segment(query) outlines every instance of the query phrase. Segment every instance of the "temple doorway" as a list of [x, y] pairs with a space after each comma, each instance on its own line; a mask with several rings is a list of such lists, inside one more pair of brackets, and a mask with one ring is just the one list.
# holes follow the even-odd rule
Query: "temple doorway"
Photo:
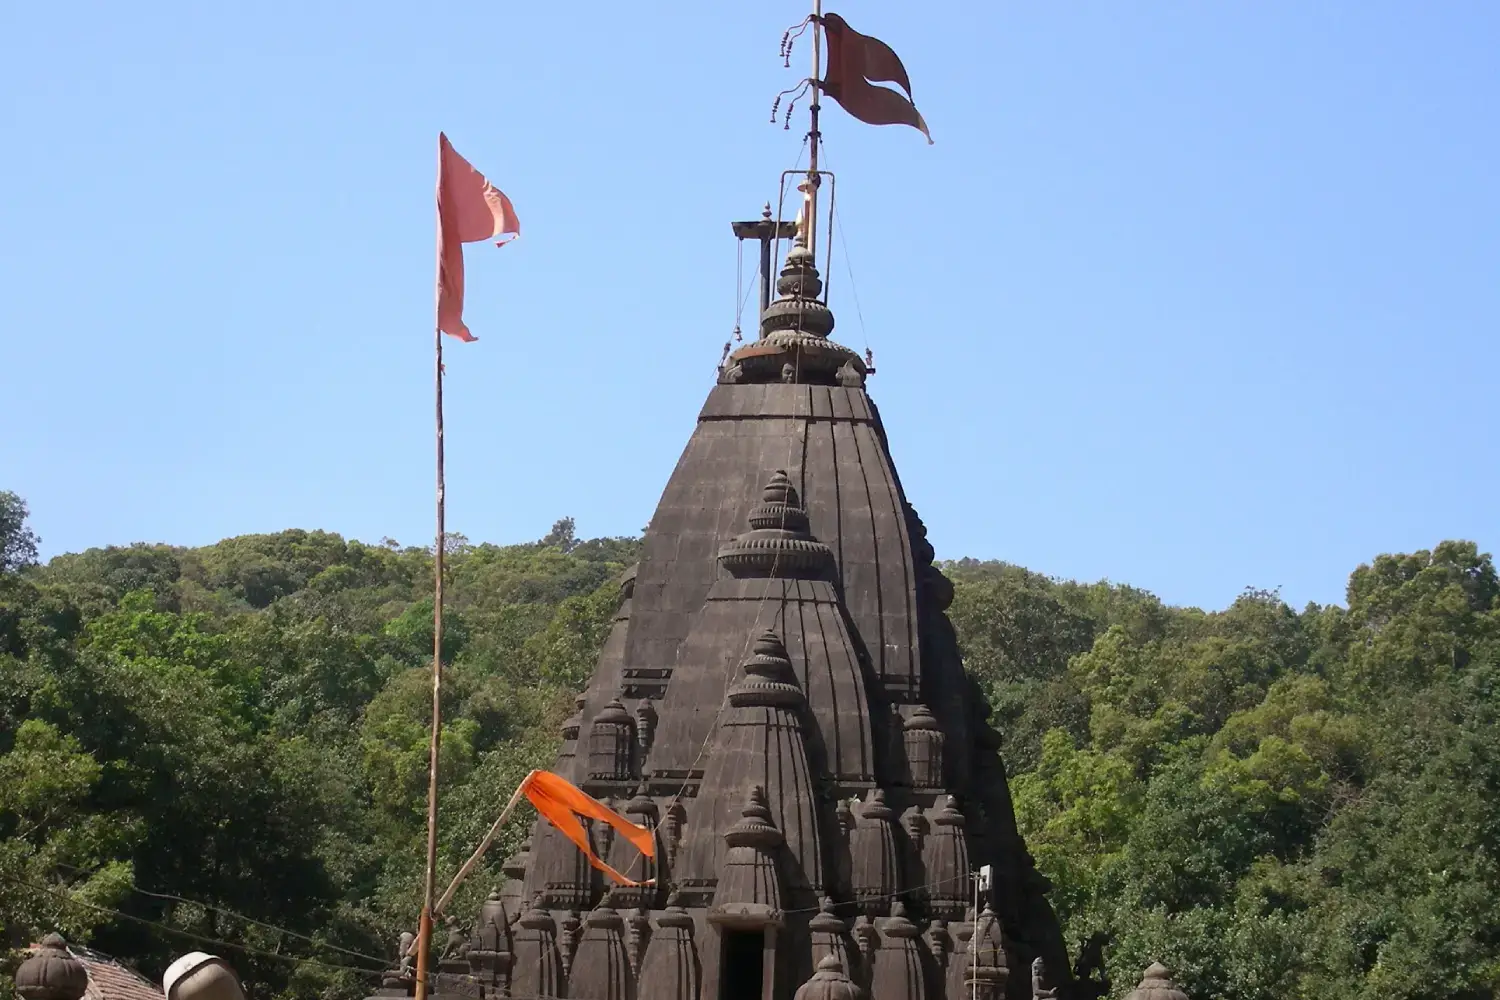
[[723, 966], [720, 981], [720, 1000], [761, 1000], [763, 993], [763, 977], [764, 965], [762, 932], [726, 931], [723, 935]]

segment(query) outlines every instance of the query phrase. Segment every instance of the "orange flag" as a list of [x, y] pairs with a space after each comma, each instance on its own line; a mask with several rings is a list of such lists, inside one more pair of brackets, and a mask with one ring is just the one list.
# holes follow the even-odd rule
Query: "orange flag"
[[464, 341], [476, 340], [463, 321], [464, 275], [462, 243], [497, 239], [497, 246], [507, 242], [499, 237], [519, 235], [520, 227], [510, 200], [452, 148], [445, 135], [440, 133], [439, 165], [437, 191], [438, 271], [437, 304], [437, 322], [440, 330]]
[[581, 815], [608, 823], [648, 858], [655, 858], [655, 841], [651, 831], [631, 822], [554, 773], [538, 770], [530, 773], [520, 786], [522, 792], [542, 816], [582, 851], [593, 866], [622, 885], [633, 886], [651, 884], [654, 880], [639, 882], [630, 879], [618, 872], [595, 854], [587, 833], [577, 818]]

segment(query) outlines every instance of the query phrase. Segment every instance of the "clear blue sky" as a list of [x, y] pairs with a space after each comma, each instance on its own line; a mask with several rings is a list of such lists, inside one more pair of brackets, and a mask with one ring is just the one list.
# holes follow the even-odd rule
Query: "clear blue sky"
[[[734, 320], [735, 248], [727, 222], [756, 214], [798, 152], [799, 135], [766, 123], [773, 94], [807, 72], [805, 42], [783, 70], [776, 43], [806, 11], [798, 2], [756, 3], [38, 3], [9, 5], [0, 28], [0, 234], [0, 484], [27, 497], [47, 554], [141, 539], [190, 544], [295, 526], [423, 544], [432, 536], [431, 350], [435, 139], [439, 129], [514, 199], [525, 231], [515, 247], [469, 246], [469, 323], [482, 340], [448, 351], [449, 525], [477, 542], [533, 540], [570, 513], [584, 535], [634, 533], [647, 521], [691, 428]], [[1492, 2], [1283, 2], [829, 3], [902, 54], [937, 145], [906, 129], [866, 127], [831, 109], [825, 129], [855, 280], [835, 258], [836, 339], [877, 353], [872, 384], [904, 482], [943, 557], [998, 557], [1059, 576], [1132, 582], [1175, 602], [1222, 608], [1246, 585], [1280, 587], [1291, 601], [1341, 601], [1348, 572], [1364, 559], [1460, 537], [1500, 544], [1500, 437], [1493, 404], [1500, 358], [1500, 6]]]

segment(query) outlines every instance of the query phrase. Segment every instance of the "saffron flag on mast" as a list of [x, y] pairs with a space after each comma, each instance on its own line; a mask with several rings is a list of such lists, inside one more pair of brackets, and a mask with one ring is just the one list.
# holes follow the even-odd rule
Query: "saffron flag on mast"
[[591, 865], [622, 885], [633, 886], [653, 884], [655, 880], [635, 881], [618, 872], [595, 854], [587, 833], [577, 817], [584, 816], [609, 824], [647, 858], [655, 858], [655, 839], [651, 831], [630, 821], [580, 790], [565, 779], [551, 772], [534, 769], [521, 784], [521, 791], [543, 817], [549, 820], [555, 828], [585, 854]]
[[519, 235], [520, 227], [510, 200], [452, 148], [445, 134], [440, 133], [437, 196], [438, 265], [437, 324], [441, 331], [468, 343], [476, 340], [463, 321], [464, 277], [463, 243], [496, 239], [499, 246]]
[[[873, 125], [902, 124], [919, 129], [932, 145], [932, 140], [925, 121], [912, 102], [910, 81], [901, 60], [887, 44], [873, 37], [863, 35], [851, 28], [838, 14], [822, 14], [822, 24], [828, 45], [828, 63], [821, 89], [858, 120]], [[897, 84], [906, 95], [886, 87], [874, 86], [874, 82], [891, 82]]]

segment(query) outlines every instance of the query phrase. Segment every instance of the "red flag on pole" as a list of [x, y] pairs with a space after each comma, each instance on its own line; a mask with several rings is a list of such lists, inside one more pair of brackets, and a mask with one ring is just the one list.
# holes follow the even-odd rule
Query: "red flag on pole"
[[[900, 59], [888, 45], [876, 38], [863, 35], [853, 29], [836, 13], [822, 15], [822, 23], [828, 44], [828, 65], [822, 85], [824, 92], [858, 120], [874, 125], [903, 124], [919, 129], [932, 142], [926, 123], [910, 98], [911, 88], [908, 76]], [[875, 86], [873, 82], [893, 82], [906, 94], [885, 87]]]
[[445, 135], [440, 133], [439, 167], [437, 189], [438, 271], [437, 304], [437, 325], [441, 331], [464, 341], [476, 340], [462, 320], [464, 290], [464, 267], [462, 244], [493, 239], [500, 245], [519, 234], [520, 227], [510, 200], [452, 148]]

